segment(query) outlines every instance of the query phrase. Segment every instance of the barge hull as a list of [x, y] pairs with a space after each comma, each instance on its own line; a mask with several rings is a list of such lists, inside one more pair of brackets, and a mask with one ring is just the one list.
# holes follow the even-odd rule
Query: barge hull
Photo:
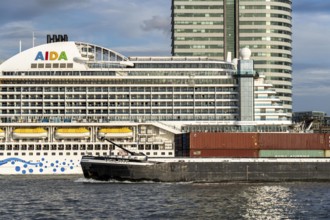
[[330, 170], [329, 161], [305, 162], [306, 161], [284, 162], [257, 162], [253, 161], [249, 162], [231, 162], [227, 161], [217, 162], [157, 162], [150, 165], [132, 165], [123, 163], [119, 164], [113, 163], [101, 163], [85, 162], [83, 160], [81, 164], [85, 178], [92, 178], [98, 180], [114, 180], [145, 181], [168, 182], [205, 182], [209, 183], [216, 182], [267, 182], [300, 181], [330, 181]]

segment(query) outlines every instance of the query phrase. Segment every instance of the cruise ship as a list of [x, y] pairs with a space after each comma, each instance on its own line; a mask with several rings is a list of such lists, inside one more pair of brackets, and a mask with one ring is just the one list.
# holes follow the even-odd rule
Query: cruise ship
[[[237, 68], [237, 61], [220, 61], [205, 57], [126, 57], [115, 51], [89, 43], [69, 41], [61, 35], [55, 35], [47, 38], [47, 43], [23, 51], [3, 62], [0, 66], [0, 174], [82, 174], [80, 163], [82, 156], [93, 155], [93, 156], [120, 155], [122, 151], [103, 139], [107, 138], [131, 151], [141, 152], [151, 158], [175, 157], [175, 135], [187, 132], [209, 131], [232, 132], [282, 132], [287, 130], [291, 122], [274, 90], [261, 73], [250, 72], [246, 77]], [[252, 118], [244, 120], [242, 95], [247, 87], [241, 85], [241, 79], [250, 78], [252, 93]]]

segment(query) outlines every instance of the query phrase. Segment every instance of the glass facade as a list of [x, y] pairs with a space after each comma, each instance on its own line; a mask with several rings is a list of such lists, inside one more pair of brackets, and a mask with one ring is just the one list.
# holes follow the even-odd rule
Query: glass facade
[[[228, 52], [232, 52], [232, 59], [238, 56], [240, 48], [249, 47], [252, 51], [252, 58], [255, 62], [255, 70], [260, 73], [266, 75], [268, 81], [272, 83], [284, 105], [286, 114], [291, 118], [292, 110], [292, 17], [292, 0], [195, 0], [191, 1], [183, 0], [172, 0], [172, 56], [208, 56], [220, 59], [225, 60]], [[191, 29], [199, 30], [194, 33], [185, 31]], [[211, 29], [219, 29], [211, 32], [207, 31]]]

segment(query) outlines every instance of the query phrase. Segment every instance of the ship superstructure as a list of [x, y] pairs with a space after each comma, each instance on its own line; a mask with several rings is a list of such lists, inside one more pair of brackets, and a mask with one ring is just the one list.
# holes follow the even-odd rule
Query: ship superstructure
[[[174, 135], [191, 130], [212, 129], [220, 130], [228, 128], [239, 130], [246, 126], [277, 131], [279, 126], [284, 129], [290, 122], [285, 114], [277, 110], [281, 108], [279, 100], [273, 99], [267, 89], [270, 85], [259, 82], [254, 85], [259, 88], [254, 92], [257, 99], [264, 98], [272, 116], [265, 114], [256, 107], [256, 122], [239, 122], [240, 102], [236, 66], [230, 62], [218, 61], [203, 57], [126, 57], [112, 50], [88, 43], [64, 41], [46, 44], [31, 48], [12, 57], [0, 65], [0, 174], [23, 173], [81, 173], [79, 162], [83, 155], [115, 155], [123, 153], [109, 143], [102, 141], [103, 136], [132, 151], [139, 151], [151, 157], [175, 157]], [[268, 91], [261, 96], [261, 89]]]

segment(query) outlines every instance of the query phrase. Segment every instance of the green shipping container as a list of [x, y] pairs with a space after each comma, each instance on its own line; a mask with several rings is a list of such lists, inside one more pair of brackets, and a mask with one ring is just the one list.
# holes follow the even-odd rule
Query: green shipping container
[[310, 157], [308, 158], [324, 157], [324, 151], [322, 150], [260, 150], [259, 153], [259, 157], [263, 158], [268, 157], [288, 158], [303, 158]]

